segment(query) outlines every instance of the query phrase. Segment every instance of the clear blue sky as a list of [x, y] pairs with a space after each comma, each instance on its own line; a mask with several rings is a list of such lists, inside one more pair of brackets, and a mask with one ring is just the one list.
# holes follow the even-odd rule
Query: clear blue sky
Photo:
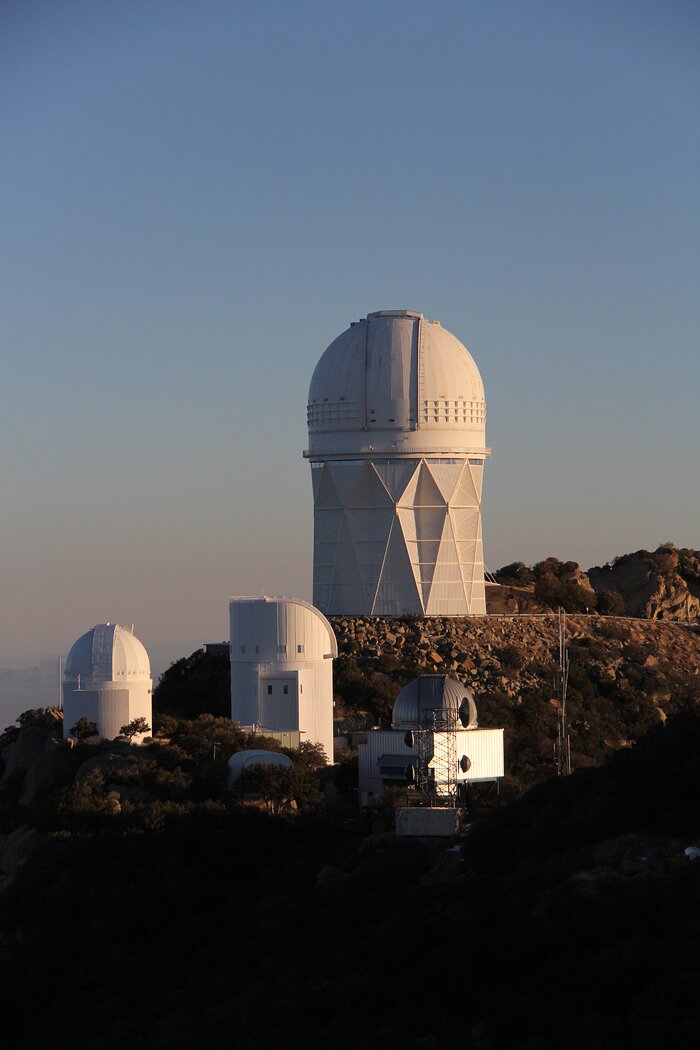
[[490, 567], [555, 554], [588, 565], [667, 540], [700, 548], [698, 318], [698, 56], [700, 8], [696, 2], [390, 2], [217, 2], [213, 0], [5, 0], [0, 9], [1, 370], [0, 375], [0, 666], [65, 652], [79, 634], [101, 619], [133, 623], [146, 644], [226, 638], [228, 595], [267, 592], [311, 596], [312, 509], [309, 470], [303, 458], [307, 383], [321, 351], [350, 321], [380, 308], [411, 308], [440, 320], [470, 348], [485, 378], [492, 461], [487, 469], [484, 506], [486, 559]]

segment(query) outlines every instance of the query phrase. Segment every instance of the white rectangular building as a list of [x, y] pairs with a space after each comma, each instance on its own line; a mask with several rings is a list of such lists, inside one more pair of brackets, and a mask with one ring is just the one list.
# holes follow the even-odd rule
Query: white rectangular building
[[329, 762], [333, 761], [333, 690], [332, 665], [337, 653], [337, 641], [328, 620], [309, 603], [296, 599], [263, 596], [254, 598], [234, 598], [230, 599], [231, 675], [231, 717], [244, 728], [274, 735], [290, 734], [289, 738], [321, 744]]

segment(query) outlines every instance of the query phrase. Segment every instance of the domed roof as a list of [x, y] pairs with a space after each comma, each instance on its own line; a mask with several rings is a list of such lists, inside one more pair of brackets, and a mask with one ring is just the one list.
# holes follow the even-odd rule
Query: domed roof
[[422, 452], [485, 452], [485, 406], [483, 382], [474, 360], [464, 345], [437, 321], [430, 321], [417, 311], [387, 310], [374, 313], [353, 324], [332, 342], [318, 362], [311, 381], [308, 406], [309, 454], [386, 451], [392, 455]]
[[440, 723], [446, 722], [455, 728], [477, 728], [477, 713], [472, 691], [457, 681], [445, 675], [423, 675], [409, 683], [399, 694], [395, 700], [392, 715], [392, 727], [396, 729], [431, 728], [434, 714], [435, 729], [447, 728]]
[[65, 666], [65, 679], [70, 682], [80, 677], [82, 686], [90, 682], [125, 682], [150, 679], [150, 661], [146, 650], [130, 628], [107, 623], [96, 625], [77, 640], [69, 652]]

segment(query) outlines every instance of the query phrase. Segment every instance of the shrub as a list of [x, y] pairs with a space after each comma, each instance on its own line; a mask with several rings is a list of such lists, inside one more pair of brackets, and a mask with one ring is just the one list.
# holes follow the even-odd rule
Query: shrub
[[520, 670], [526, 662], [526, 657], [518, 647], [513, 645], [509, 645], [502, 648], [499, 653], [499, 658], [503, 667], [513, 670]]
[[628, 625], [623, 623], [609, 622], [601, 623], [598, 630], [602, 637], [612, 640], [623, 641], [628, 641], [631, 636], [631, 631]]

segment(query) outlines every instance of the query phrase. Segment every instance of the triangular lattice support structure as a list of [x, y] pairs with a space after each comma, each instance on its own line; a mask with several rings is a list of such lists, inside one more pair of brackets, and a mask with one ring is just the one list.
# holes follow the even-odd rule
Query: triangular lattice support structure
[[314, 512], [314, 605], [332, 615], [482, 615], [486, 613], [481, 515], [481, 497], [484, 457], [471, 457], [368, 461], [330, 460], [313, 464]]

